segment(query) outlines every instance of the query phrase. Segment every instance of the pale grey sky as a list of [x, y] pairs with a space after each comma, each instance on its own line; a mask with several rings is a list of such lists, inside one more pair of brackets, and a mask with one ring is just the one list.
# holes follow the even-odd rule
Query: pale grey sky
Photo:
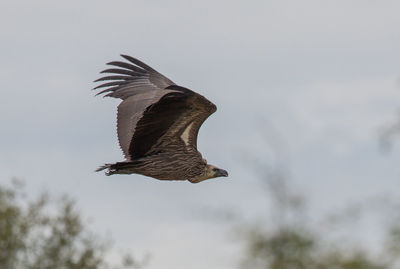
[[[100, 233], [110, 232], [121, 249], [128, 249], [140, 255], [148, 251], [153, 255], [149, 268], [229, 269], [236, 263], [239, 246], [231, 241], [227, 233], [230, 225], [216, 224], [199, 214], [203, 208], [234, 208], [251, 218], [257, 218], [265, 209], [265, 193], [243, 155], [270, 161], [271, 149], [263, 136], [267, 126], [280, 136], [284, 144], [284, 158], [288, 163], [294, 184], [308, 195], [311, 215], [318, 216], [351, 202], [382, 194], [394, 195], [399, 192], [399, 150], [383, 157], [378, 151], [377, 134], [380, 127], [394, 119], [399, 105], [400, 21], [398, 1], [117, 1], [22, 1], [3, 1], [0, 11], [0, 60], [0, 121], [1, 127], [0, 182], [6, 182], [13, 176], [26, 180], [28, 191], [34, 194], [45, 188], [56, 193], [67, 193], [76, 198], [84, 214], [94, 219], [93, 228]], [[218, 106], [218, 111], [206, 121], [200, 132], [199, 148], [208, 161], [228, 170], [231, 177], [212, 180], [195, 185], [185, 182], [162, 182], [136, 175], [107, 177], [93, 170], [103, 163], [122, 160], [115, 132], [115, 113], [118, 100], [93, 97], [92, 82], [108, 61], [118, 60], [121, 52], [142, 60], [179, 84], [190, 88], [206, 96]]]

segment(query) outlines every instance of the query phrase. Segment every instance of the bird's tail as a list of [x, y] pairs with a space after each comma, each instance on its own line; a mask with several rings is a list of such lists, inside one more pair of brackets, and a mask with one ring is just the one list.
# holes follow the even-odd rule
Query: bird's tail
[[116, 169], [115, 165], [117, 164], [104, 164], [104, 165], [99, 167], [99, 168], [95, 170], [95, 172], [99, 172], [103, 170], [108, 169], [105, 173], [107, 176], [114, 174], [116, 170], [115, 167]]
[[133, 161], [135, 162], [119, 162], [112, 164], [105, 164], [94, 171], [97, 172], [108, 169], [104, 172], [108, 176], [115, 174], [130, 174], [134, 173], [133, 167], [139, 162]]

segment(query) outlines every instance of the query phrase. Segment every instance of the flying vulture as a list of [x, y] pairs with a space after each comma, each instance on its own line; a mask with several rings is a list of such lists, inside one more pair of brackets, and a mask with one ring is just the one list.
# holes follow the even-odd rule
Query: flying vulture
[[208, 164], [197, 149], [197, 138], [199, 129], [204, 121], [216, 110], [216, 106], [211, 102], [201, 95], [189, 89], [179, 86], [149, 66], [135, 58], [125, 55], [120, 55], [128, 62], [114, 61], [107, 64], [113, 67], [100, 72], [111, 74], [94, 81], [109, 81], [94, 88], [94, 89], [105, 88], [96, 95], [102, 94], [106, 97], [121, 98], [122, 102], [118, 105], [117, 125], [118, 140], [126, 160], [112, 164], [105, 164], [95, 171], [106, 170], [106, 175], [121, 174], [140, 174], [162, 180], [187, 180], [193, 183], [197, 183], [210, 178], [228, 176], [227, 171]]

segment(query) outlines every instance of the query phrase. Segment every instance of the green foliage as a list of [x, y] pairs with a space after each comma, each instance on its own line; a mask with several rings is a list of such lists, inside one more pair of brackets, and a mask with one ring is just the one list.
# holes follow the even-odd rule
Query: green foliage
[[260, 230], [256, 229], [250, 232], [248, 248], [248, 258], [245, 262], [245, 268], [268, 268], [272, 269], [295, 268], [301, 268], [308, 269], [312, 259], [310, 254], [313, 252], [314, 242], [310, 237], [302, 233], [289, 230], [283, 230], [267, 235], [263, 233]]
[[384, 259], [380, 258], [374, 258], [365, 251], [357, 250], [347, 251], [329, 246], [323, 245], [318, 238], [309, 231], [294, 227], [268, 233], [260, 231], [259, 229], [252, 229], [246, 237], [247, 245], [247, 249], [246, 258], [243, 263], [243, 268], [262, 269], [382, 269], [395, 268], [388, 262], [387, 255]]
[[[345, 242], [341, 244], [330, 242], [326, 233], [320, 231], [305, 221], [304, 208], [304, 202], [299, 193], [292, 191], [289, 187], [287, 179], [283, 176], [272, 176], [266, 173], [265, 178], [272, 203], [271, 216], [266, 223], [260, 223], [241, 226], [242, 233], [245, 245], [245, 253], [242, 265], [243, 268], [260, 269], [400, 269], [400, 213], [397, 219], [392, 215], [387, 217], [394, 220], [386, 232], [386, 241], [379, 247], [374, 246], [375, 253], [371, 253], [369, 248], [350, 246]], [[359, 214], [358, 209], [357, 211], [351, 214]], [[260, 228], [261, 227], [268, 227], [268, 229]]]
[[[65, 196], [55, 206], [51, 204], [48, 195], [44, 194], [34, 201], [27, 201], [24, 197], [21, 184], [14, 181], [12, 188], [0, 187], [0, 268], [5, 269], [87, 269], [132, 268], [136, 269], [142, 267], [129, 255], [123, 258], [120, 266], [110, 266], [105, 259], [108, 248], [106, 243], [95, 239], [95, 235], [90, 233], [86, 228], [79, 213], [76, 209], [73, 201]], [[54, 211], [54, 215], [48, 212]]]

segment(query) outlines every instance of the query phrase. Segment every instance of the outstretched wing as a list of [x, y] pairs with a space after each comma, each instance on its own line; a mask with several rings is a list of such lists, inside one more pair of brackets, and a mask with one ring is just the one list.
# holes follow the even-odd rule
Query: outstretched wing
[[130, 147], [130, 155], [134, 158], [138, 158], [155, 152], [164, 151], [167, 147], [170, 151], [172, 147], [176, 151], [197, 150], [197, 137], [199, 129], [204, 121], [213, 113], [216, 111], [216, 106], [204, 97], [188, 89], [175, 85], [165, 88], [172, 91], [165, 95], [156, 103], [147, 108], [138, 122], [133, 137]]
[[106, 93], [105, 97], [110, 97], [119, 98], [123, 100], [118, 107], [117, 123], [118, 141], [126, 159], [131, 159], [129, 151], [132, 138], [137, 123], [142, 116], [147, 107], [156, 102], [164, 95], [171, 91], [164, 89], [171, 85], [176, 85], [172, 81], [137, 59], [126, 55], [120, 55], [131, 63], [115, 61], [107, 63], [115, 68], [106, 69], [100, 73], [109, 73], [113, 75], [103, 77], [94, 81], [112, 81], [99, 85], [93, 89], [106, 88], [95, 95]]
[[130, 63], [115, 61], [107, 63], [107, 65], [111, 65], [117, 67], [104, 70], [100, 73], [110, 73], [114, 75], [102, 77], [94, 81], [96, 82], [103, 81], [112, 81], [99, 85], [93, 89], [106, 88], [95, 95], [107, 93], [104, 97], [109, 97], [120, 98], [125, 100], [131, 96], [143, 93], [162, 90], [171, 85], [176, 85], [172, 81], [144, 63], [137, 59], [126, 55], [120, 55], [124, 58], [130, 62]]
[[131, 63], [111, 62], [107, 64], [119, 67], [102, 71], [102, 73], [112, 73], [117, 75], [107, 76], [95, 81], [109, 80], [113, 81], [98, 86], [94, 89], [106, 87], [107, 88], [97, 94], [107, 93], [106, 96], [124, 99], [118, 107], [117, 125], [118, 137], [121, 148], [126, 158], [132, 160], [160, 151], [171, 150], [171, 145], [177, 150], [197, 150], [197, 137], [199, 129], [204, 121], [216, 110], [216, 106], [204, 97], [188, 89], [175, 85], [172, 81], [137, 59], [124, 55], [120, 55]]

